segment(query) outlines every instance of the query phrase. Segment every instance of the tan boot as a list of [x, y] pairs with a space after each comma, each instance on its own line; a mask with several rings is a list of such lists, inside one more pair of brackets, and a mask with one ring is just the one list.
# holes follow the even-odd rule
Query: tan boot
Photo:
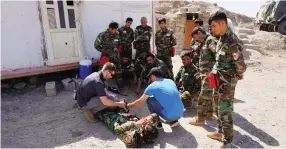
[[199, 120], [197, 116], [193, 118], [189, 123], [189, 124], [197, 126], [200, 125], [204, 125], [205, 124], [205, 120]]
[[208, 133], [207, 136], [208, 137], [215, 140], [222, 141], [222, 134], [218, 132], [210, 132], [212, 133]]
[[90, 122], [95, 122], [94, 114], [90, 111], [84, 111], [84, 113], [83, 113], [86, 119]]

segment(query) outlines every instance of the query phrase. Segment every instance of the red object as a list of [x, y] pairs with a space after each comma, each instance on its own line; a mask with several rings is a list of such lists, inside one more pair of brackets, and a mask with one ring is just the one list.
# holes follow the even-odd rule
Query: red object
[[103, 56], [101, 57], [99, 62], [100, 66], [102, 66], [106, 63], [109, 62], [109, 58], [105, 56]]
[[121, 53], [122, 53], [123, 49], [123, 45], [119, 45], [118, 52]]
[[176, 52], [175, 53], [175, 49], [176, 48], [172, 47], [171, 52], [171, 57], [174, 57]]
[[131, 44], [133, 44], [133, 49], [136, 49], [135, 44], [136, 44], [135, 41]]
[[211, 88], [215, 88], [219, 87], [220, 83], [220, 79], [219, 78], [216, 74], [210, 73], [209, 72], [208, 77], [210, 85]]

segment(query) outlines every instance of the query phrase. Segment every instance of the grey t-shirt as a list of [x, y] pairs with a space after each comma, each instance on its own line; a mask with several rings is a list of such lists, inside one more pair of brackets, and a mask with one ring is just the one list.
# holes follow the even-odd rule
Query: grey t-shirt
[[87, 105], [87, 102], [89, 102], [91, 98], [96, 97], [106, 96], [105, 89], [105, 85], [104, 83], [105, 79], [103, 78], [103, 74], [100, 70], [99, 72], [95, 72], [86, 77], [80, 85], [77, 90], [76, 95], [76, 99], [79, 106], [82, 107]]

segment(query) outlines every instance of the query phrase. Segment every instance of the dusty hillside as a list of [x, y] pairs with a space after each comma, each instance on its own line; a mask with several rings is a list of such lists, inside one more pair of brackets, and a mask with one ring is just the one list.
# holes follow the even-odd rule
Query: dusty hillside
[[178, 1], [171, 0], [167, 1], [156, 1], [155, 4], [156, 14], [164, 15], [168, 13], [174, 14], [174, 13], [178, 12], [180, 8], [185, 7], [199, 8], [199, 9], [207, 11], [202, 13], [206, 13], [210, 14], [218, 10], [220, 10], [224, 11], [233, 22], [234, 24], [235, 25], [247, 23], [251, 23], [253, 19], [247, 16], [229, 11], [224, 8], [218, 6], [216, 5], [218, 4], [214, 3], [199, 1], [184, 1], [186, 0]]

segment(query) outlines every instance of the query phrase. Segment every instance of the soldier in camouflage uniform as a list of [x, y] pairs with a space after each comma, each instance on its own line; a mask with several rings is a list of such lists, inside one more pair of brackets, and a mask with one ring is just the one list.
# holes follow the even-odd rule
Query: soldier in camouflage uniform
[[206, 39], [208, 38], [209, 34], [207, 34], [205, 30], [201, 27], [197, 27], [192, 31], [192, 35], [193, 39], [197, 42], [196, 43], [191, 50], [192, 50], [193, 54], [193, 62], [198, 68], [199, 66], [199, 61], [202, 48], [205, 43]]
[[176, 85], [180, 88], [182, 85], [183, 89], [183, 93], [180, 95], [185, 108], [191, 107], [193, 104], [194, 99], [198, 98], [198, 95], [200, 91], [200, 79], [198, 74], [198, 70], [196, 66], [192, 63], [192, 52], [190, 51], [184, 51], [181, 53], [181, 57], [183, 65], [179, 70], [179, 71], [175, 78]]
[[94, 117], [100, 121], [101, 121], [111, 130], [116, 134], [121, 141], [125, 143], [126, 147], [131, 148], [138, 148], [145, 144], [149, 144], [154, 143], [151, 141], [158, 137], [158, 131], [156, 127], [157, 125], [158, 115], [154, 113], [146, 117], [140, 119], [133, 114], [128, 114], [125, 109], [120, 108], [116, 107], [118, 108], [107, 108], [95, 113], [96, 114], [90, 113], [92, 112], [86, 110], [85, 115], [90, 117]]
[[173, 30], [172, 32], [168, 27], [167, 29], [166, 23], [166, 19], [164, 18], [160, 19], [159, 18], [158, 22], [160, 25], [160, 30], [156, 32], [155, 37], [155, 44], [157, 48], [157, 58], [163, 61], [167, 66], [170, 70], [173, 75], [173, 67], [172, 63], [171, 52], [172, 48], [176, 45], [176, 39], [173, 34]]
[[119, 46], [122, 46], [123, 50], [122, 52], [127, 52], [131, 60], [132, 56], [132, 43], [134, 40], [134, 32], [132, 28], [130, 27], [133, 21], [133, 19], [131, 18], [127, 18], [126, 21], [126, 25], [120, 28], [119, 28], [118, 32], [119, 30], [119, 36], [121, 41], [121, 45]]
[[243, 49], [240, 44], [238, 38], [227, 25], [227, 17], [225, 13], [220, 11], [218, 11], [210, 16], [209, 21], [212, 31], [213, 35], [219, 35], [220, 37], [217, 43], [215, 59], [216, 61], [211, 72], [213, 74], [219, 77], [220, 81], [220, 85], [216, 88], [219, 94], [218, 103], [218, 122], [221, 126], [218, 132], [214, 132], [207, 135], [210, 138], [222, 141], [223, 143], [222, 148], [231, 147], [231, 143], [233, 139], [233, 121], [232, 117], [233, 107], [233, 101], [235, 90], [236, 85], [239, 80], [243, 79], [243, 74], [246, 70], [246, 66], [242, 52]]
[[122, 77], [123, 81], [126, 85], [126, 83], [130, 84], [127, 82], [133, 81], [136, 77], [135, 70], [135, 66], [133, 62], [129, 56], [129, 52], [127, 51], [123, 51], [122, 54], [122, 60], [121, 64], [122, 72]]
[[147, 56], [149, 52], [147, 51], [149, 50], [145, 50], [144, 52], [143, 50], [139, 56], [135, 61], [135, 73], [134, 84], [136, 84], [140, 77], [143, 70], [146, 69], [147, 63]]
[[160, 68], [164, 75], [164, 78], [172, 79], [173, 78], [172, 74], [164, 62], [155, 57], [152, 53], [149, 52], [147, 56], [147, 64], [145, 68], [143, 70], [138, 81], [136, 92], [138, 94], [139, 94], [141, 87], [142, 81], [148, 81], [148, 85], [150, 82], [149, 78], [147, 78], [148, 73], [149, 73], [152, 68], [156, 67]]
[[122, 78], [121, 75], [121, 61], [118, 50], [119, 42], [119, 35], [117, 34], [118, 24], [117, 22], [112, 22], [109, 24], [109, 28], [105, 31], [99, 34], [96, 39], [94, 43], [94, 47], [100, 52], [102, 53], [101, 56], [102, 57], [104, 56], [108, 57], [110, 62], [116, 65], [116, 78], [118, 85], [121, 85]]
[[[203, 21], [202, 20], [198, 18], [198, 19], [195, 20], [195, 24], [194, 27], [203, 27]], [[192, 38], [190, 46], [190, 49], [194, 49], [196, 48], [192, 46], [195, 46], [197, 44], [199, 44], [193, 39], [195, 38]]]
[[145, 47], [149, 47], [148, 51], [150, 51], [150, 41], [152, 34], [152, 27], [148, 26], [147, 23], [147, 19], [146, 17], [142, 17], [141, 20], [141, 25], [136, 27], [135, 32], [135, 39], [134, 44], [136, 51], [136, 58], [138, 57], [144, 48]]
[[201, 79], [202, 80], [201, 84], [201, 89], [199, 97], [197, 112], [197, 116], [192, 120], [191, 120], [190, 124], [195, 125], [200, 125], [205, 124], [205, 120], [212, 120], [213, 114], [213, 90], [210, 86], [209, 81], [207, 76], [210, 72], [215, 62], [215, 51], [217, 39], [215, 37], [203, 34], [200, 34], [204, 36], [199, 36], [200, 32], [199, 34], [200, 31], [194, 33], [194, 37], [198, 40], [205, 40], [201, 51], [200, 58], [199, 67]]

